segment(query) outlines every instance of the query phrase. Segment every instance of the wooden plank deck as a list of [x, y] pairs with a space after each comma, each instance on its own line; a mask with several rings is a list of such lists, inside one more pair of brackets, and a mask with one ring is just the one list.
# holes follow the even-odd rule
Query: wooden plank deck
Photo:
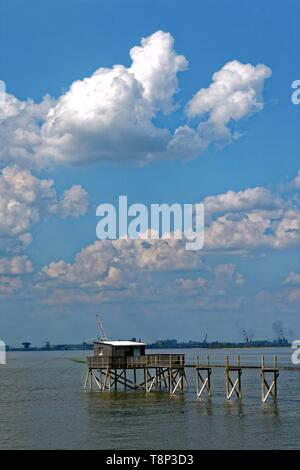
[[226, 369], [227, 366], [233, 371], [237, 371], [241, 369], [246, 370], [260, 370], [263, 368], [265, 372], [270, 372], [275, 370], [291, 372], [296, 371], [300, 372], [300, 366], [295, 366], [275, 365], [247, 364], [248, 363], [238, 365], [229, 361], [227, 364], [224, 357], [224, 363], [213, 363], [209, 362], [197, 363], [186, 363], [185, 361], [184, 354], [160, 354], [156, 355], [148, 355], [137, 357], [127, 357], [127, 360], [117, 358], [105, 358], [94, 356], [87, 357], [87, 366], [90, 368], [117, 368], [121, 369], [128, 368], [142, 368], [146, 367], [150, 368], [161, 367], [171, 367], [175, 368], [179, 367], [205, 369], [209, 368], [214, 369]]

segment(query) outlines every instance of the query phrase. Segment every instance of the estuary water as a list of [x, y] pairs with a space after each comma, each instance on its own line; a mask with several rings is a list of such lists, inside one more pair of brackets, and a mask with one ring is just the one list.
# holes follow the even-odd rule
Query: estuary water
[[[170, 398], [167, 392], [155, 392], [147, 395], [143, 392], [123, 392], [99, 393], [94, 386], [94, 391], [82, 391], [86, 370], [85, 364], [76, 361], [84, 358], [87, 352], [40, 352], [8, 353], [7, 365], [0, 367], [0, 449], [166, 449], [300, 449], [300, 372], [281, 372], [279, 377], [277, 402], [261, 403], [261, 382], [259, 369], [243, 371], [243, 400], [226, 400], [224, 369], [214, 370], [212, 376], [212, 398], [196, 399], [195, 381], [195, 371], [191, 369], [188, 373], [189, 390]], [[233, 362], [240, 353], [242, 364], [259, 364], [261, 354], [265, 354], [266, 361], [271, 362], [274, 352], [278, 355], [279, 365], [292, 365], [290, 348], [264, 349], [249, 349], [235, 350], [199, 350], [195, 349], [156, 351], [160, 353], [185, 353], [187, 362], [194, 363], [196, 354], [203, 358], [209, 353], [211, 362], [224, 363], [227, 352]]]

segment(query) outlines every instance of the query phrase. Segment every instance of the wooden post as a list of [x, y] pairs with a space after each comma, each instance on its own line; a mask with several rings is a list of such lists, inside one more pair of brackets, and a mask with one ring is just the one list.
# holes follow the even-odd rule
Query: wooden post
[[92, 392], [92, 369], [90, 372], [90, 389]]
[[211, 377], [212, 369], [210, 367], [210, 359], [208, 354], [207, 357], [207, 364], [209, 368], [208, 375], [208, 396], [210, 397], [212, 396], [211, 389]]
[[145, 384], [146, 388], [146, 392], [148, 392], [148, 358], [146, 355], [146, 368], [145, 372], [146, 378]]
[[168, 370], [169, 374], [169, 393], [172, 394], [172, 357], [173, 356], [169, 355], [169, 372]]
[[238, 355], [238, 386], [238, 398], [241, 399], [242, 399], [242, 386], [241, 379], [242, 369], [239, 367], [241, 366], [240, 355]]
[[90, 369], [88, 369], [84, 385], [84, 390], [86, 390], [89, 377], [90, 371]]
[[[210, 366], [209, 365], [209, 358], [207, 355], [207, 366], [203, 365], [204, 366], [200, 366], [199, 360], [199, 356], [197, 356], [196, 361], [196, 372], [197, 394], [197, 398], [200, 398], [205, 390], [207, 391], [208, 397], [211, 397], [211, 384], [210, 379], [211, 373], [212, 371]], [[207, 375], [206, 378], [201, 375], [205, 373], [205, 371]]]
[[[239, 399], [243, 398], [242, 397], [241, 380], [242, 369], [240, 366], [240, 356], [238, 356], [237, 361], [237, 366], [230, 366], [229, 363], [229, 359], [227, 354], [226, 359], [226, 365], [225, 369], [226, 379], [226, 396], [229, 400], [232, 396], [234, 392]], [[237, 378], [235, 378], [235, 380], [230, 377], [230, 371], [235, 372], [237, 372]]]
[[181, 367], [180, 374], [180, 390], [182, 394], [184, 391], [184, 367]]
[[197, 393], [197, 397], [199, 397], [200, 385], [199, 368], [198, 370], [199, 366], [199, 356], [197, 356], [196, 359], [196, 377]]
[[184, 356], [180, 355], [180, 392], [183, 393], [184, 391], [184, 366], [183, 357]]
[[264, 387], [265, 389], [264, 380], [265, 379], [264, 372], [264, 365], [265, 367], [264, 355], [262, 355], [261, 358], [261, 371], [262, 387], [261, 391], [262, 393], [262, 402], [264, 402]]
[[227, 400], [229, 397], [229, 358], [227, 353], [226, 358], [226, 362], [225, 373], [226, 389], [226, 394]]
[[274, 375], [274, 398], [277, 398], [277, 379], [278, 375], [277, 370], [277, 355], [274, 355], [274, 370], [275, 368]]
[[[269, 368], [265, 368], [264, 356], [262, 356], [261, 376], [262, 382], [262, 402], [265, 403], [270, 395], [272, 396], [273, 400], [275, 400], [277, 396], [277, 382], [279, 374], [277, 363], [277, 356], [274, 356], [273, 363], [273, 367]], [[267, 373], [273, 373], [273, 380], [271, 384], [268, 383], [266, 376]]]
[[112, 383], [110, 382], [112, 382], [111, 379], [111, 369], [109, 369], [109, 391], [111, 391], [111, 387]]
[[143, 370], [144, 372], [144, 381], [143, 386], [145, 391], [147, 391], [148, 377], [148, 373], [146, 365], [146, 363]]

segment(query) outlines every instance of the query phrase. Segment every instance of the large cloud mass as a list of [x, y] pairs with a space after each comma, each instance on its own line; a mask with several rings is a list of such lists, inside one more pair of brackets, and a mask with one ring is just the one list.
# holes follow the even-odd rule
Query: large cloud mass
[[[236, 263], [241, 255], [260, 256], [271, 250], [281, 250], [300, 246], [300, 209], [295, 194], [272, 192], [269, 188], [257, 187], [207, 197], [203, 200], [207, 212], [204, 249], [200, 251], [185, 251], [185, 240], [152, 240], [145, 237], [135, 240], [126, 239], [116, 240], [98, 240], [81, 249], [75, 256], [73, 261], [60, 259], [49, 263], [38, 273], [34, 274], [31, 286], [26, 275], [22, 281], [21, 275], [32, 272], [31, 262], [24, 256], [2, 257], [0, 261], [0, 295], [6, 298], [24, 294], [25, 286], [30, 295], [37, 296], [40, 302], [49, 305], [71, 305], [75, 303], [97, 304], [101, 302], [120, 302], [121, 306], [126, 302], [154, 302], [188, 306], [192, 309], [217, 310], [236, 310], [246, 305], [254, 307], [270, 308], [270, 298], [275, 309], [293, 309], [299, 305], [299, 275], [296, 271], [288, 274], [280, 293], [258, 292], [256, 296], [245, 297], [249, 273], [244, 277], [241, 267]], [[66, 191], [60, 199], [51, 196], [51, 185], [47, 180], [42, 183], [48, 214], [54, 211], [63, 218], [68, 211], [74, 213], [73, 205], [77, 200], [78, 210], [83, 211], [80, 202], [81, 189], [76, 186]], [[37, 188], [31, 195], [30, 187], [39, 188], [42, 180], [35, 181], [28, 176], [29, 181], [23, 189], [25, 199], [34, 201]], [[285, 295], [287, 300], [285, 305], [283, 301]]]
[[[116, 240], [99, 240], [83, 249], [76, 255], [73, 263], [68, 263], [62, 260], [51, 263], [43, 269], [43, 279], [60, 289], [68, 289], [78, 287], [85, 291], [84, 297], [87, 302], [92, 291], [99, 301], [112, 295], [122, 298], [132, 295], [139, 295], [147, 289], [149, 296], [166, 295], [173, 296], [174, 290], [195, 295], [214, 291], [214, 295], [222, 296], [229, 284], [242, 287], [245, 281], [243, 276], [232, 262], [219, 264], [213, 268], [214, 276], [213, 285], [206, 276], [211, 277], [212, 268], [206, 263], [210, 256], [230, 252], [231, 256], [240, 254], [261, 253], [268, 250], [279, 250], [300, 246], [300, 209], [293, 199], [285, 199], [282, 194], [271, 192], [268, 188], [256, 187], [236, 192], [232, 191], [214, 196], [207, 197], [203, 200], [207, 216], [206, 221], [204, 250], [198, 251], [185, 251], [185, 240], [150, 240], [145, 237], [135, 240], [126, 239]], [[186, 274], [173, 284], [167, 281], [163, 288], [159, 287], [161, 272], [172, 274], [180, 272]], [[291, 274], [286, 282], [291, 284], [299, 281], [299, 275]], [[56, 302], [66, 298], [60, 290]], [[196, 278], [193, 274], [200, 271], [202, 275]]]
[[[0, 159], [5, 162], [13, 160], [19, 163], [39, 167], [51, 164], [78, 165], [93, 162], [123, 163], [128, 162], [142, 165], [152, 161], [166, 159], [194, 159], [210, 144], [232, 140], [230, 123], [245, 118], [262, 109], [264, 104], [262, 94], [264, 82], [271, 74], [271, 70], [263, 64], [255, 66], [234, 61], [228, 63], [213, 75], [213, 82], [208, 88], [199, 90], [187, 105], [186, 122], [172, 132], [156, 124], [156, 119], [162, 113], [170, 113], [177, 107], [174, 98], [178, 90], [178, 73], [187, 69], [188, 65], [186, 58], [175, 51], [173, 37], [169, 33], [158, 31], [141, 41], [141, 45], [130, 49], [131, 64], [128, 68], [122, 65], [115, 65], [111, 68], [99, 68], [89, 77], [74, 82], [68, 91], [55, 102], [46, 97], [39, 105], [31, 101], [21, 102], [11, 95], [7, 95], [6, 106], [1, 110]], [[187, 122], [190, 117], [199, 119], [192, 125]]]

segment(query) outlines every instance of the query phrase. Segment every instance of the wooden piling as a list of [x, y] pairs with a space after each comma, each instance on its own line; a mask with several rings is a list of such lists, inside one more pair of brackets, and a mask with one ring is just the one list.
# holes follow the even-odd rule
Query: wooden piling
[[[262, 397], [262, 403], [266, 403], [269, 397], [271, 396], [275, 402], [277, 398], [277, 383], [279, 375], [279, 371], [278, 366], [277, 357], [278, 356], [274, 355], [273, 360], [273, 366], [269, 367], [265, 367], [265, 361], [264, 356], [262, 356], [261, 363], [261, 375]], [[274, 378], [271, 383], [268, 382], [270, 376]]]
[[[212, 370], [209, 365], [209, 358], [207, 355], [207, 366], [205, 365], [200, 365], [199, 355], [198, 357], [197, 355], [196, 362], [196, 374], [197, 394], [197, 398], [201, 397], [204, 391], [208, 391], [207, 392], [208, 397], [211, 397], [211, 385], [210, 378], [212, 371]], [[204, 377], [204, 374], [206, 374], [206, 377]]]
[[[234, 392], [238, 399], [242, 399], [242, 384], [241, 380], [242, 370], [240, 362], [240, 357], [238, 354], [237, 360], [237, 364], [236, 366], [232, 365], [229, 364], [229, 358], [227, 354], [226, 357], [225, 373], [226, 391], [226, 397], [229, 401], [233, 395]], [[231, 377], [230, 372], [235, 373], [236, 371], [236, 376], [235, 380]]]

